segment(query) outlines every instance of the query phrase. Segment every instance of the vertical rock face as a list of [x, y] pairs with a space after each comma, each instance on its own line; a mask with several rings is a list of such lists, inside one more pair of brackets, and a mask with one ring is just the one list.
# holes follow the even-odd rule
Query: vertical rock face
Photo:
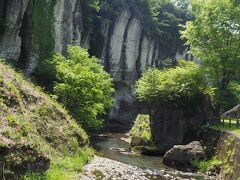
[[0, 34], [0, 49], [1, 49], [0, 53], [0, 57], [3, 57], [10, 60], [19, 58], [21, 50], [20, 48], [21, 42], [21, 38], [17, 35], [19, 35], [20, 29], [22, 22], [23, 17], [28, 4], [28, 0], [16, 0], [6, 1], [6, 0], [1, 3], [2, 14], [0, 15], [4, 18], [2, 19], [3, 27], [2, 34]]
[[30, 76], [41, 61], [46, 58], [50, 57], [53, 52], [60, 52], [65, 54], [67, 45], [78, 45], [89, 49], [90, 53], [100, 58], [106, 69], [113, 77], [116, 88], [115, 101], [113, 109], [109, 112], [109, 122], [111, 125], [116, 124], [120, 130], [128, 130], [136, 116], [138, 109], [134, 93], [134, 86], [136, 81], [144, 70], [151, 66], [162, 66], [162, 60], [169, 58], [175, 61], [181, 58], [185, 55], [179, 51], [169, 53], [167, 49], [160, 44], [160, 39], [154, 35], [145, 32], [141, 15], [140, 10], [136, 10], [137, 6], [129, 4], [122, 4], [117, 13], [109, 19], [100, 18], [95, 20], [95, 28], [84, 27], [83, 21], [84, 17], [82, 9], [81, 1], [76, 0], [0, 0], [0, 27], [5, 27], [0, 32], [0, 57], [9, 60], [15, 60], [23, 68], [26, 75]]
[[121, 61], [121, 57], [123, 49], [123, 47], [126, 42], [124, 42], [124, 36], [128, 22], [131, 16], [131, 14], [129, 10], [123, 10], [119, 17], [117, 19], [115, 23], [114, 29], [110, 41], [110, 52], [109, 56], [110, 68], [110, 72], [112, 75], [115, 81], [119, 81], [122, 80], [122, 70], [123, 64]]
[[126, 46], [124, 50], [125, 52], [125, 56], [123, 60], [124, 61], [123, 64], [124, 76], [123, 78], [130, 81], [136, 81], [137, 79], [136, 66], [136, 62], [139, 55], [139, 47], [141, 35], [142, 26], [140, 20], [136, 18], [133, 18], [131, 21], [127, 30], [127, 35], [126, 42]]
[[81, 7], [80, 1], [76, 0], [59, 0], [55, 1], [51, 0], [13, 0], [9, 1], [5, 0], [1, 5], [3, 20], [3, 31], [0, 36], [0, 57], [9, 60], [20, 61], [21, 66], [24, 68], [25, 74], [29, 76], [35, 69], [39, 61], [49, 56], [52, 52], [52, 51], [64, 53], [66, 52], [67, 45], [72, 44], [80, 45], [82, 36], [83, 27]]
[[82, 18], [80, 1], [76, 0], [58, 0], [54, 8], [54, 20], [55, 20], [53, 24], [54, 30], [54, 34], [55, 46], [54, 48], [55, 52], [61, 52], [66, 53], [66, 46], [69, 44], [73, 44], [80, 45], [81, 41], [81, 36], [83, 29]]
[[220, 162], [218, 166], [219, 166], [220, 175], [218, 179], [225, 180], [233, 180], [237, 179], [238, 180], [240, 176], [240, 170], [239, 172], [240, 166], [240, 137], [236, 134], [231, 133], [233, 132], [223, 132], [218, 130], [214, 130], [210, 128], [211, 129], [206, 129], [199, 134], [200, 135], [200, 139], [203, 143], [204, 147], [205, 146], [209, 148], [206, 148], [206, 152], [210, 152], [209, 157], [215, 156]]
[[[146, 34], [143, 29], [143, 24], [141, 19], [131, 8], [127, 6], [123, 6], [122, 10], [116, 18], [113, 24], [106, 26], [106, 24], [103, 25], [100, 32], [103, 34], [99, 37], [106, 37], [106, 33], [109, 38], [105, 38], [103, 47], [99, 47], [100, 49], [101, 55], [98, 56], [102, 58], [103, 64], [108, 65], [106, 69], [107, 69], [114, 79], [116, 91], [115, 96], [115, 100], [114, 105], [110, 112], [108, 117], [109, 121], [110, 127], [114, 126], [115, 127], [110, 129], [127, 131], [131, 126], [138, 112], [138, 104], [135, 97], [134, 92], [134, 86], [136, 81], [144, 70], [152, 65], [157, 61], [159, 57], [158, 48], [158, 40], [151, 36]], [[110, 28], [106, 31], [106, 27]]]
[[150, 53], [150, 47], [148, 46], [151, 46], [151, 42], [150, 44], [151, 39], [149, 37], [145, 36], [144, 35], [141, 46], [140, 59], [139, 71], [142, 72], [144, 71], [149, 64], [148, 59], [148, 57]]
[[211, 99], [207, 96], [203, 95], [202, 97], [198, 99], [198, 104], [189, 103], [188, 107], [177, 106], [177, 105], [172, 103], [166, 104], [160, 104], [152, 108], [150, 116], [150, 123], [153, 140], [161, 144], [162, 148], [167, 150], [171, 148], [175, 145], [179, 145], [188, 143], [194, 140], [197, 127], [205, 124], [213, 122], [216, 118], [212, 110], [211, 105]]

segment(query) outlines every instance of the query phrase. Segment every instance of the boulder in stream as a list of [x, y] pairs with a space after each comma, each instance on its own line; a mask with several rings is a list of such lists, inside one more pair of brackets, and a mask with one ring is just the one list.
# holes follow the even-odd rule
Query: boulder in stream
[[189, 144], [185, 145], [177, 145], [168, 151], [166, 153], [163, 158], [163, 163], [166, 165], [178, 168], [179, 169], [194, 169], [193, 160], [198, 159], [202, 159], [205, 157], [205, 153], [204, 149], [199, 141], [194, 141]]

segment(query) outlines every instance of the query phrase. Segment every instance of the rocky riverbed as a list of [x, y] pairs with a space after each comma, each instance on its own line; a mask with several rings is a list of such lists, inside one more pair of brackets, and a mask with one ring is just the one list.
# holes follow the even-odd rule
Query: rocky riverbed
[[145, 169], [134, 166], [109, 159], [100, 157], [99, 156], [95, 156], [92, 162], [91, 162], [87, 165], [84, 168], [84, 173], [85, 174], [80, 177], [81, 180], [109, 180], [107, 179], [114, 180], [184, 180], [182, 179], [188, 180], [186, 179], [193, 180], [198, 180], [202, 179], [207, 180], [215, 180], [216, 178], [207, 176], [199, 173], [186, 173], [174, 170], [167, 170], [165, 169], [161, 170]]

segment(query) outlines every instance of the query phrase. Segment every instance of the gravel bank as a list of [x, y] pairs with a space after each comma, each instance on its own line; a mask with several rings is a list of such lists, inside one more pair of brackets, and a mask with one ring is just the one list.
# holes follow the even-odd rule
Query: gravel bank
[[[182, 179], [188, 180], [186, 179], [193, 180], [198, 179], [199, 176], [203, 176], [203, 175], [191, 173], [185, 173], [177, 171], [171, 170], [157, 170], [143, 169], [116, 161], [96, 156], [95, 156], [92, 162], [85, 166], [84, 170], [85, 170], [84, 176], [80, 177], [81, 180], [184, 180]], [[204, 179], [209, 180], [214, 180], [215, 178], [204, 176]]]

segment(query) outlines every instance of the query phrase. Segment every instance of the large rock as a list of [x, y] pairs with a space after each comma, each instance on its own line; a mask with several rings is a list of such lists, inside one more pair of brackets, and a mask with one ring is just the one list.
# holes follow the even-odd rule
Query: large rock
[[198, 99], [198, 104], [192, 104], [189, 106], [181, 107], [174, 104], [162, 104], [152, 108], [150, 116], [150, 123], [153, 139], [156, 142], [160, 144], [163, 148], [167, 150], [171, 148], [175, 145], [186, 144], [192, 141], [196, 138], [197, 128], [202, 125], [206, 125], [214, 119], [215, 117], [212, 110], [210, 98], [206, 96], [202, 96], [202, 97]]
[[108, 117], [109, 121], [107, 126], [109, 131], [120, 132], [128, 132], [130, 129], [131, 125], [133, 121], [137, 115], [137, 107], [135, 98], [132, 86], [128, 84], [124, 83], [116, 83], [115, 87], [117, 90], [114, 98], [115, 100], [113, 108], [110, 111]]
[[166, 153], [163, 158], [163, 163], [169, 166], [171, 166], [179, 168], [189, 168], [194, 167], [192, 163], [194, 162], [192, 161], [198, 159], [202, 159], [205, 157], [205, 153], [204, 149], [199, 141], [194, 141], [189, 144], [185, 145], [177, 145], [175, 146], [167, 152]]

